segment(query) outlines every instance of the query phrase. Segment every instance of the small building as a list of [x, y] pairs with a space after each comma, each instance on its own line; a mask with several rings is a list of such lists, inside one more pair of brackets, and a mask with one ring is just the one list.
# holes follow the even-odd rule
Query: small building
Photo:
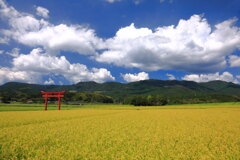
[[32, 104], [34, 102], [31, 100], [27, 100], [26, 104], [27, 103], [28, 104]]

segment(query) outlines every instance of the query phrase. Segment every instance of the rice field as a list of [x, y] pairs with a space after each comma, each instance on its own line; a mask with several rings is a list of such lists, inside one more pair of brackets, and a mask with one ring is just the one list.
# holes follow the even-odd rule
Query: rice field
[[205, 160], [240, 160], [240, 104], [214, 104], [206, 105], [187, 105], [156, 107], [143, 107], [104, 105], [89, 105], [78, 107], [63, 107], [64, 110], [59, 111], [57, 110], [41, 111], [42, 107], [40, 105], [36, 107], [40, 111], [23, 111], [28, 109], [33, 110], [34, 106], [20, 106], [22, 111], [13, 111], [17, 106], [8, 106], [0, 105], [0, 146], [0, 160], [20, 159], [41, 160], [79, 160], [83, 159], [100, 160], [132, 159], [161, 160], [184, 160], [188, 159]]

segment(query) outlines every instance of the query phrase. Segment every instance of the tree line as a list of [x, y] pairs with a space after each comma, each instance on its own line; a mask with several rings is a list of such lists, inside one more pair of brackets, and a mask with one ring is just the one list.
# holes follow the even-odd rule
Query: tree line
[[154, 95], [135, 95], [125, 99], [124, 102], [126, 104], [131, 104], [137, 106], [158, 106], [176, 104], [189, 104], [208, 103], [212, 103], [231, 102], [240, 102], [240, 96], [227, 95], [209, 94], [202, 94], [204, 95], [192, 96], [174, 96]]
[[[63, 103], [70, 104], [94, 103], [104, 103], [129, 104], [137, 106], [159, 106], [173, 104], [186, 104], [207, 103], [230, 102], [240, 102], [240, 96], [234, 95], [229, 95], [209, 94], [205, 94], [194, 96], [196, 95], [184, 96], [176, 96], [154, 95], [135, 95], [124, 97], [114, 97], [97, 93], [87, 92], [66, 92], [64, 98], [62, 99]], [[5, 103], [15, 102], [30, 103], [43, 103], [44, 99], [40, 93], [36, 94], [30, 93], [17, 92], [13, 93], [5, 92], [1, 92], [0, 95], [0, 102]], [[49, 102], [53, 103], [57, 101], [57, 98], [49, 98]]]
[[[114, 101], [112, 97], [95, 93], [76, 92], [66, 92], [64, 98], [62, 98], [62, 101], [66, 103], [72, 104], [89, 103], [113, 103]], [[17, 92], [13, 94], [6, 92], [2, 92], [4, 93], [0, 93], [0, 99], [2, 103], [18, 102], [27, 103], [43, 103], [44, 101], [44, 99], [40, 93], [38, 94], [28, 94], [20, 92]], [[48, 98], [50, 103], [52, 102], [53, 103], [58, 100], [56, 99], [58, 98]]]

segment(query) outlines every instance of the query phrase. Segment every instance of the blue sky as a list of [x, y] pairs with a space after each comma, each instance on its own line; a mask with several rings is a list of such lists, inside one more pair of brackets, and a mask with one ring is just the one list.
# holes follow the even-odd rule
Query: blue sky
[[211, 0], [207, 1], [197, 0], [79, 0], [60, 0], [56, 1], [28, 0], [21, 1], [17, 0], [0, 1], [0, 84], [13, 81], [42, 84], [71, 84], [83, 81], [95, 81], [100, 83], [108, 81], [129, 82], [147, 79], [166, 79], [189, 80], [199, 82], [205, 82], [213, 80], [221, 80], [236, 83], [240, 83], [240, 25], [239, 21], [240, 13], [240, 0]]

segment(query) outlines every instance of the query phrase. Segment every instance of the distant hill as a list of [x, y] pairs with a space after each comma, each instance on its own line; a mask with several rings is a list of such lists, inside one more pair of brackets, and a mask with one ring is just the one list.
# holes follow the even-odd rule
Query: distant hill
[[235, 84], [230, 82], [218, 81], [214, 81], [202, 83], [198, 83], [190, 81], [165, 80], [160, 80], [150, 79], [151, 80], [146, 80], [128, 83], [108, 82], [104, 83], [88, 82], [80, 82], [76, 84], [70, 85], [45, 85], [31, 84], [15, 82], [9, 82], [1, 86], [0, 87], [0, 93], [7, 93], [14, 94], [17, 92], [23, 92], [29, 94], [39, 94], [40, 91], [59, 91], [66, 90], [70, 92], [91, 92], [111, 96], [115, 98], [124, 98], [133, 95], [158, 95], [173, 96], [188, 97], [207, 94], [228, 95], [240, 95], [240, 85]]

